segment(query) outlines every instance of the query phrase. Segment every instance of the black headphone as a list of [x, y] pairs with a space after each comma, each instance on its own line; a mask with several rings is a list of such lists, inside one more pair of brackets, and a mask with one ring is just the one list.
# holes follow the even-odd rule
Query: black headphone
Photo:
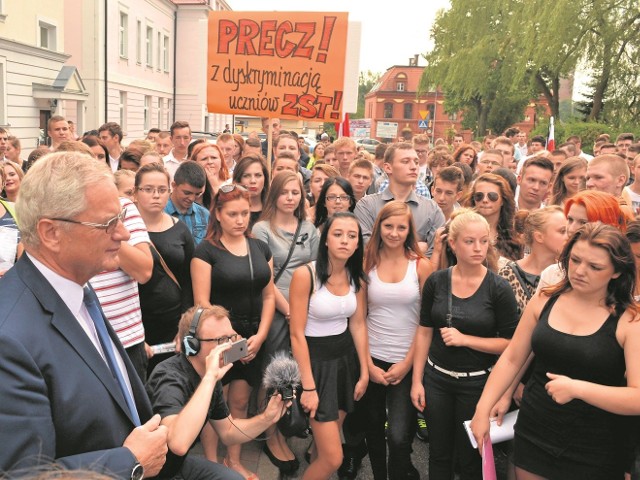
[[200, 307], [196, 310], [193, 319], [189, 328], [188, 334], [184, 337], [183, 342], [183, 351], [187, 357], [194, 356], [198, 354], [201, 348], [200, 341], [196, 337], [196, 333], [200, 318], [204, 311], [204, 308]]

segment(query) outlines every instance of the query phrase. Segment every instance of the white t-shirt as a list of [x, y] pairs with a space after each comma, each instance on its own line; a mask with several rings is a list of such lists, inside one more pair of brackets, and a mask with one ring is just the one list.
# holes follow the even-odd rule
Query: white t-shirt
[[633, 212], [637, 212], [640, 207], [640, 194], [635, 193], [630, 187], [631, 186], [627, 186], [626, 185], [625, 190], [629, 196], [632, 206], [631, 204], [632, 210]]

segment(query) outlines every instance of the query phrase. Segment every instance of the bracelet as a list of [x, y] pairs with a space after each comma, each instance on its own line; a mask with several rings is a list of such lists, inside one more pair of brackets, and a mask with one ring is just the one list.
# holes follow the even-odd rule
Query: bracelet
[[305, 392], [311, 392], [316, 391], [316, 388], [315, 387], [310, 389], [305, 389], [303, 386], [302, 391]]

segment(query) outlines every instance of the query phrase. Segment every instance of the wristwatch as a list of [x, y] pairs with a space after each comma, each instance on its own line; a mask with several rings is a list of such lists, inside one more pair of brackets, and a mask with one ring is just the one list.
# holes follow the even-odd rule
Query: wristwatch
[[142, 480], [144, 477], [144, 469], [143, 467], [140, 463], [136, 463], [132, 469], [130, 479], [133, 480]]

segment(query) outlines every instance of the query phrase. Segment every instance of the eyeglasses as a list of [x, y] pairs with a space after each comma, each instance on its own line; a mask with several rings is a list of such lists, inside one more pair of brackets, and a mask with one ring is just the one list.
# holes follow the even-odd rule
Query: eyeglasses
[[247, 190], [244, 186], [237, 184], [227, 184], [219, 187], [219, 191], [223, 193], [229, 193], [233, 191], [237, 188], [241, 190], [246, 192]]
[[147, 194], [153, 194], [157, 192], [158, 194], [162, 195], [166, 194], [170, 191], [168, 187], [153, 187], [147, 186], [145, 187], [138, 187], [138, 191], [141, 191]]
[[240, 334], [234, 334], [227, 336], [223, 336], [216, 338], [209, 339], [197, 338], [200, 342], [216, 342], [218, 346], [219, 345], [230, 342], [234, 342], [238, 339], [239, 335]]
[[424, 154], [428, 154], [429, 152], [429, 150], [416, 149], [416, 154], [420, 155]]
[[346, 202], [350, 201], [351, 197], [348, 195], [338, 195], [333, 194], [325, 196], [326, 200], [326, 201], [334, 203], [339, 201], [340, 202]]
[[479, 203], [483, 201], [485, 197], [486, 196], [490, 202], [496, 202], [500, 199], [500, 195], [496, 192], [489, 192], [485, 194], [484, 192], [477, 192], [473, 194], [473, 198], [476, 203]]
[[502, 165], [502, 163], [497, 161], [483, 160], [482, 159], [479, 163], [483, 165], [491, 165], [501, 167]]
[[61, 218], [50, 218], [53, 220], [82, 225], [98, 229], [104, 230], [106, 234], [112, 234], [115, 230], [117, 226], [118, 222], [123, 222], [126, 217], [126, 212], [127, 210], [125, 206], [118, 215], [109, 220], [104, 224], [95, 223], [91, 222], [86, 222], [69, 219]]

